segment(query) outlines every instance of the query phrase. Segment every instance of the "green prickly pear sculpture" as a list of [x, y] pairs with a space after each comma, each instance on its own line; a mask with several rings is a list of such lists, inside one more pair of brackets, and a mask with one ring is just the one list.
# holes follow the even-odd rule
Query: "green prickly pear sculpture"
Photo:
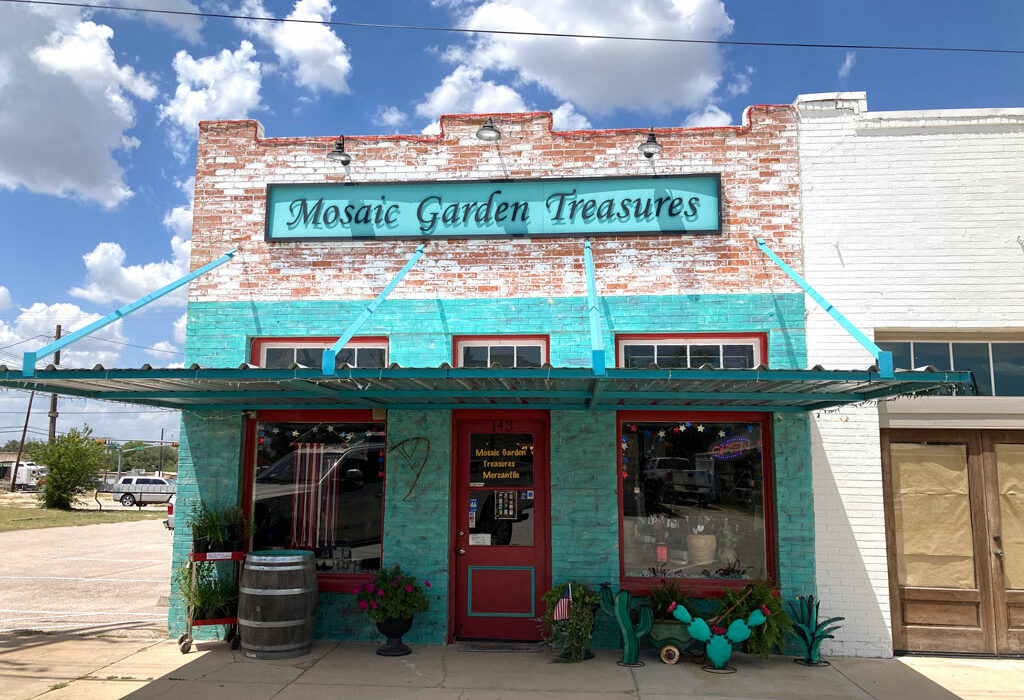
[[623, 653], [620, 664], [626, 666], [643, 666], [639, 659], [639, 640], [651, 632], [653, 622], [653, 615], [651, 609], [646, 603], [642, 603], [639, 608], [639, 620], [635, 625], [631, 619], [632, 596], [627, 590], [621, 590], [613, 596], [611, 589], [607, 584], [603, 584], [600, 589], [601, 606], [604, 611], [614, 617], [620, 629], [623, 647]]
[[687, 630], [693, 639], [705, 642], [705, 654], [715, 669], [723, 669], [731, 656], [734, 644], [744, 641], [751, 636], [751, 628], [764, 624], [767, 618], [767, 610], [763, 607], [750, 613], [747, 620], [736, 619], [726, 628], [710, 625], [702, 618], [694, 618], [685, 607], [673, 602], [669, 607], [669, 611], [676, 619], [688, 625]]
[[826, 639], [834, 638], [833, 632], [841, 626], [832, 624], [846, 619], [842, 617], [831, 617], [819, 623], [818, 618], [820, 602], [813, 595], [807, 596], [797, 596], [798, 606], [788, 603], [794, 614], [795, 627], [804, 646], [804, 664], [813, 665], [821, 664], [820, 649], [821, 643]]

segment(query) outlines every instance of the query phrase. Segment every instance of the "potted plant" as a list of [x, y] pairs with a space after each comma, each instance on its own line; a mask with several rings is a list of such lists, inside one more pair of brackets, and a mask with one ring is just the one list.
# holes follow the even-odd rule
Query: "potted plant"
[[237, 506], [233, 506], [224, 510], [221, 515], [222, 527], [224, 535], [225, 550], [233, 552], [243, 551], [248, 539], [250, 528], [243, 510]]
[[193, 553], [205, 553], [211, 551], [223, 551], [225, 537], [222, 519], [219, 513], [209, 508], [205, 501], [200, 501], [198, 505], [194, 505], [189, 520], [189, 526], [192, 532], [193, 540]]
[[186, 603], [189, 618], [193, 620], [201, 620], [220, 619], [236, 617], [238, 601], [238, 584], [231, 576], [217, 576], [213, 564], [208, 562], [195, 563], [194, 582], [187, 564], [183, 564], [175, 570], [174, 580]]
[[774, 593], [774, 584], [768, 579], [753, 582], [736, 591], [726, 590], [713, 614], [712, 618], [721, 618], [727, 615], [731, 618], [746, 618], [756, 610], [763, 610], [767, 619], [764, 623], [752, 629], [749, 638], [745, 640], [745, 646], [748, 653], [759, 656], [766, 662], [774, 649], [781, 649], [786, 637], [793, 633], [793, 622], [783, 608], [781, 599]]
[[[545, 612], [542, 619], [546, 642], [555, 648], [564, 650], [556, 661], [565, 662], [577, 662], [594, 657], [589, 647], [594, 625], [594, 613], [600, 602], [598, 595], [586, 584], [574, 579], [557, 585], [542, 596], [542, 600], [545, 605]], [[565, 602], [559, 606], [564, 597]]]
[[[370, 620], [376, 623], [378, 629], [388, 640], [385, 644], [378, 648], [376, 654], [384, 656], [403, 656], [411, 653], [411, 649], [401, 641], [401, 637], [411, 629], [413, 617], [416, 613], [425, 611], [430, 607], [423, 590], [417, 583], [415, 577], [406, 575], [397, 564], [389, 568], [381, 568], [376, 575], [368, 575], [370, 580], [354, 589], [359, 609], [365, 611]], [[424, 586], [430, 588], [430, 581], [424, 581]]]
[[702, 564], [714, 561], [717, 548], [717, 537], [712, 531], [713, 520], [708, 514], [686, 517], [688, 532], [686, 539], [689, 563], [694, 564]]

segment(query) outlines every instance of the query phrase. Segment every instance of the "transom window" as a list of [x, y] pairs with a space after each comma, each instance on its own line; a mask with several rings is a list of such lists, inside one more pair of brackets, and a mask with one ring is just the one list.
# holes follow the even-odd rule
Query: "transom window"
[[540, 368], [547, 360], [548, 342], [546, 337], [534, 336], [493, 336], [489, 337], [456, 337], [455, 342], [455, 363], [456, 367], [475, 368], [488, 368], [496, 364], [504, 368]]
[[696, 369], [708, 365], [716, 369], [751, 369], [764, 363], [763, 335], [739, 335], [731, 336], [618, 336], [618, 367], [631, 368], [645, 368], [653, 364], [661, 368], [683, 368]]
[[[335, 339], [324, 338], [296, 339], [257, 339], [253, 341], [252, 361], [262, 367], [270, 369], [284, 369], [296, 364], [306, 368], [321, 369], [323, 351], [333, 346]], [[380, 368], [388, 366], [388, 345], [386, 339], [353, 339], [336, 354], [335, 367], [340, 368], [346, 365], [355, 368]]]
[[950, 341], [889, 341], [878, 343], [879, 347], [893, 353], [894, 366], [899, 369], [908, 369], [932, 366], [939, 370], [972, 371], [977, 383], [979, 394], [987, 396], [1024, 396], [1024, 342]]

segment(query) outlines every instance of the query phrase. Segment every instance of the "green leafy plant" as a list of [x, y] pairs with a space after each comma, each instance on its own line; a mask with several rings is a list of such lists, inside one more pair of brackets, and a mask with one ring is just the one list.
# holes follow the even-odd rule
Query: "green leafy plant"
[[[406, 575], [397, 564], [389, 568], [381, 568], [376, 575], [368, 575], [369, 580], [354, 590], [358, 603], [358, 608], [366, 612], [369, 618], [376, 623], [385, 620], [411, 618], [414, 614], [429, 609], [429, 603], [422, 588], [418, 585], [415, 577]], [[423, 586], [430, 589], [430, 581], [424, 581]]]
[[795, 628], [804, 647], [805, 663], [813, 665], [821, 662], [820, 653], [820, 645], [826, 639], [834, 638], [833, 632], [841, 626], [832, 624], [846, 619], [843, 617], [832, 617], [820, 622], [818, 620], [820, 601], [811, 596], [797, 596], [798, 605], [788, 603], [795, 616]]
[[215, 551], [221, 550], [227, 540], [224, 520], [221, 513], [210, 508], [203, 500], [194, 505], [188, 523], [192, 531], [193, 540], [195, 544], [195, 551], [205, 551], [209, 549]]
[[652, 587], [646, 597], [646, 601], [650, 607], [656, 620], [674, 620], [670, 610], [673, 603], [684, 606], [693, 614], [697, 611], [679, 584], [675, 581], [662, 579], [660, 583]]
[[188, 564], [184, 563], [175, 569], [173, 579], [185, 600], [191, 619], [219, 619], [236, 616], [238, 601], [238, 585], [232, 576], [219, 575], [213, 563], [209, 562], [194, 563], [195, 572], [193, 584]]
[[[554, 648], [563, 650], [563, 655], [557, 660], [567, 662], [578, 662], [585, 659], [589, 650], [594, 621], [594, 613], [600, 602], [598, 595], [588, 586], [579, 580], [574, 579], [556, 586], [541, 596], [546, 609], [542, 619], [545, 641]], [[571, 585], [571, 599], [566, 618], [558, 620], [554, 619], [555, 606]]]
[[768, 660], [773, 650], [781, 649], [787, 637], [793, 634], [793, 622], [783, 608], [780, 598], [774, 594], [774, 585], [769, 579], [753, 582], [736, 591], [726, 591], [712, 615], [713, 620], [727, 616], [731, 619], [747, 618], [753, 611], [763, 609], [767, 611], [765, 623], [753, 628], [750, 637], [746, 641], [746, 648], [749, 654], [760, 656], [764, 660]]
[[80, 431], [74, 427], [65, 435], [57, 435], [54, 440], [36, 447], [32, 452], [33, 461], [47, 465], [48, 473], [43, 483], [40, 498], [44, 507], [66, 510], [70, 510], [75, 499], [95, 487], [103, 459], [103, 446], [91, 438], [92, 431], [87, 425]]
[[237, 506], [233, 506], [224, 510], [220, 516], [225, 542], [230, 544], [230, 548], [234, 550], [239, 550], [243, 548], [244, 544], [248, 539], [250, 532], [252, 528], [242, 509]]

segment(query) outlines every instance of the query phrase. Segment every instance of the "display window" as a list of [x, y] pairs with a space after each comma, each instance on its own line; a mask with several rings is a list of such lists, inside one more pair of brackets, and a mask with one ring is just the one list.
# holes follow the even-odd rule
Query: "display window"
[[497, 365], [503, 368], [539, 368], [548, 361], [548, 336], [455, 336], [454, 341], [454, 363], [455, 367], [476, 368], [488, 368]]
[[980, 339], [960, 342], [941, 340], [878, 341], [879, 348], [893, 353], [894, 366], [898, 369], [918, 369], [931, 366], [938, 370], [970, 370], [974, 375], [978, 396], [1024, 396], [1024, 342], [1003, 341], [993, 342]]
[[616, 335], [617, 355], [617, 366], [624, 368], [646, 368], [652, 365], [662, 368], [680, 368], [699, 369], [706, 366], [716, 369], [750, 369], [767, 364], [767, 339], [765, 334], [700, 334], [672, 335], [668, 334]]
[[[261, 367], [272, 369], [288, 369], [294, 364], [307, 368], [322, 369], [323, 351], [333, 346], [338, 338], [318, 337], [316, 338], [257, 338], [252, 341], [251, 362]], [[354, 368], [382, 368], [388, 365], [388, 338], [354, 338], [336, 353], [335, 368], [347, 366]]]
[[775, 577], [774, 524], [768, 441], [769, 422], [765, 414], [675, 414], [623, 412], [619, 414], [619, 479], [621, 486], [621, 567], [624, 584], [641, 591], [662, 579], [686, 579], [686, 589], [702, 594], [740, 586], [750, 580]]
[[386, 463], [385, 423], [373, 420], [369, 411], [333, 411], [327, 412], [277, 411], [260, 413], [250, 424], [251, 456], [247, 488], [253, 523], [253, 550], [298, 549], [313, 551], [321, 590], [348, 590], [366, 574], [376, 572], [381, 565]]

